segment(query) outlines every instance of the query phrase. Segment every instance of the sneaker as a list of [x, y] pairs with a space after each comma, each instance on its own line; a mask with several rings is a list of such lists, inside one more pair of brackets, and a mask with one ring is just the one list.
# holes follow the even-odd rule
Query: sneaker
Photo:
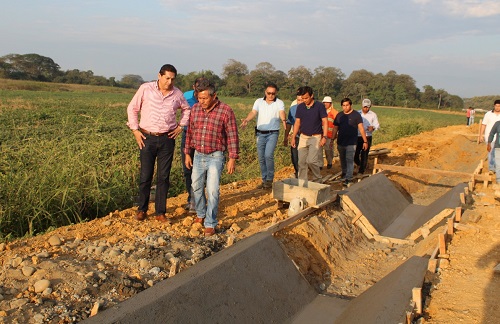
[[204, 231], [204, 233], [205, 237], [212, 236], [216, 234], [216, 232], [215, 228], [210, 227], [206, 227]]
[[266, 181], [262, 184], [262, 189], [271, 189], [272, 187], [273, 182], [268, 180]]

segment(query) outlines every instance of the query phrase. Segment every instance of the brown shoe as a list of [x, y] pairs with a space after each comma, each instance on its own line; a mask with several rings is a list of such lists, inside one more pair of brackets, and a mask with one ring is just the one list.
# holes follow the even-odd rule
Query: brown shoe
[[139, 221], [142, 221], [146, 219], [147, 215], [145, 211], [137, 211], [136, 216], [135, 214], [135, 219]]
[[207, 227], [206, 226], [204, 233], [205, 237], [211, 236], [215, 234], [216, 234], [215, 228]]
[[164, 215], [166, 214], [160, 214], [155, 217], [156, 219], [157, 220], [163, 223], [167, 223], [170, 224], [170, 220]]
[[204, 222], [204, 218], [195, 217], [197, 218], [193, 221], [196, 223], [198, 223], [203, 224]]

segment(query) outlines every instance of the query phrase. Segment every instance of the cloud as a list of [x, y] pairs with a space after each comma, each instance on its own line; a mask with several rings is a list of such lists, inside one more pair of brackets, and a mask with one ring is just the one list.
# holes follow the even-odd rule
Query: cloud
[[431, 6], [438, 9], [441, 13], [445, 15], [469, 18], [480, 18], [500, 15], [500, 2], [496, 1], [466, 0], [433, 0], [435, 1], [427, 0], [413, 0], [413, 2], [424, 7]]

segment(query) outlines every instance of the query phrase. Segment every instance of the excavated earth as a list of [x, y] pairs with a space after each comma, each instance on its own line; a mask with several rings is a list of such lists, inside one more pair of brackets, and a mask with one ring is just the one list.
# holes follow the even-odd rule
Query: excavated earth
[[[203, 238], [201, 225], [195, 223], [182, 207], [187, 199], [185, 193], [167, 200], [172, 225], [164, 225], [150, 217], [143, 222], [133, 220], [134, 208], [114, 212], [104, 217], [85, 223], [67, 226], [39, 236], [0, 244], [0, 323], [75, 323], [112, 306], [212, 255], [232, 244], [264, 229], [272, 223], [287, 218], [287, 210], [278, 206], [270, 191], [257, 189], [259, 178], [225, 185], [221, 189], [219, 234], [209, 238]], [[320, 293], [349, 299], [359, 295], [413, 255], [430, 255], [437, 245], [437, 229], [426, 239], [411, 245], [399, 245], [369, 241], [342, 210], [338, 203], [332, 203], [275, 234], [287, 253], [310, 284]], [[419, 320], [435, 323], [492, 323], [500, 319], [500, 311], [496, 297], [500, 292], [500, 275], [493, 270], [500, 261], [500, 201], [494, 198], [494, 190], [479, 183], [467, 197], [462, 223], [468, 226], [457, 232], [449, 246], [449, 259], [441, 263], [437, 273], [427, 275], [424, 313]], [[379, 163], [472, 173], [486, 154], [485, 145], [476, 143], [478, 128], [474, 127], [450, 126], [378, 146], [391, 150], [389, 154], [379, 156]], [[426, 206], [464, 179], [431, 175], [413, 175], [409, 173], [388, 173], [389, 178], [412, 203]], [[276, 180], [287, 178], [293, 173], [291, 166], [277, 172]], [[331, 170], [322, 170], [324, 176], [340, 172], [337, 161]], [[330, 182], [333, 191], [342, 189], [339, 183]]]

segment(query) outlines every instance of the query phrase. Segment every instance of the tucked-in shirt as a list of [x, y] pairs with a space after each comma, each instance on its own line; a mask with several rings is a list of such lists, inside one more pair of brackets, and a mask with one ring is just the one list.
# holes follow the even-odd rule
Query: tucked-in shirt
[[305, 135], [311, 136], [312, 135], [319, 134], [323, 135], [322, 118], [326, 118], [327, 116], [326, 108], [322, 102], [315, 101], [309, 109], [303, 102], [297, 106], [296, 118], [300, 119], [300, 132]]
[[[367, 137], [372, 136], [373, 132], [369, 131], [368, 130], [369, 125], [374, 127], [374, 131], [380, 128], [379, 122], [376, 113], [370, 110], [365, 114], [361, 111], [358, 111], [360, 114], [362, 118], [363, 122], [363, 127], [365, 131]], [[358, 137], [361, 137], [361, 134], [358, 129]]]
[[[127, 125], [132, 129], [136, 129], [140, 128], [152, 132], [166, 133], [173, 130], [179, 125], [183, 126], [187, 125], [189, 118], [190, 108], [182, 93], [178, 88], [174, 87], [167, 95], [163, 95], [158, 86], [157, 81], [151, 81], [141, 85], [129, 104], [127, 109], [128, 119]], [[177, 110], [181, 110], [181, 118], [178, 124], [176, 117]], [[140, 115], [140, 123], [139, 120], [139, 113]]]
[[[491, 144], [494, 140], [494, 148], [500, 148], [500, 121], [497, 121], [493, 126], [490, 132], [489, 133], [487, 142]], [[496, 139], [496, 140], [493, 139], [497, 138]]]
[[343, 111], [338, 113], [334, 121], [334, 125], [338, 127], [338, 131], [337, 144], [341, 146], [356, 145], [357, 141], [358, 125], [363, 123], [361, 116], [358, 112], [353, 110], [350, 114], [345, 114]]
[[184, 153], [189, 155], [191, 148], [199, 152], [205, 154], [209, 154], [218, 151], [228, 151], [229, 158], [238, 159], [239, 151], [239, 141], [236, 118], [232, 109], [226, 104], [218, 101], [213, 109], [207, 112], [201, 107], [199, 103], [195, 104], [192, 108], [186, 138]]
[[284, 104], [282, 100], [278, 99], [274, 100], [273, 102], [269, 103], [263, 98], [258, 98], [255, 102], [252, 109], [258, 112], [256, 125], [258, 130], [262, 131], [279, 130], [281, 124], [281, 120], [279, 115], [280, 111], [284, 111]]

